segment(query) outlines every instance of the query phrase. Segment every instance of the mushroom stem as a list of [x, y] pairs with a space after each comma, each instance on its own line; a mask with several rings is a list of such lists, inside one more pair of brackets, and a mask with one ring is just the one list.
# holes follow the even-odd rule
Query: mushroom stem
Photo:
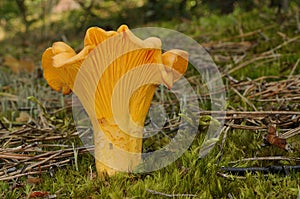
[[[94, 132], [95, 154], [97, 174], [102, 177], [104, 172], [111, 176], [117, 171], [124, 171], [133, 172], [138, 165], [142, 163], [141, 153], [142, 155], [142, 142], [144, 126], [144, 122], [150, 106], [157, 85], [145, 85], [138, 88], [128, 99], [124, 99], [120, 108], [117, 103], [113, 103], [117, 110], [122, 112], [115, 114], [115, 118], [109, 118], [104, 115], [100, 116], [101, 115], [96, 116], [100, 119], [95, 120], [93, 126]], [[128, 106], [130, 112], [127, 116], [121, 109]], [[147, 97], [142, 98], [142, 93], [147, 93]], [[123, 117], [119, 118], [120, 114], [126, 117]]]
[[[133, 137], [122, 131], [117, 127], [110, 127], [111, 130], [106, 130], [102, 131], [100, 130], [94, 133], [95, 150], [95, 154], [96, 166], [97, 172], [100, 177], [106, 173], [110, 176], [115, 174], [119, 170], [133, 172], [136, 167], [141, 163], [142, 139], [141, 137]], [[106, 136], [110, 136], [109, 140]], [[117, 168], [115, 168], [117, 164]]]

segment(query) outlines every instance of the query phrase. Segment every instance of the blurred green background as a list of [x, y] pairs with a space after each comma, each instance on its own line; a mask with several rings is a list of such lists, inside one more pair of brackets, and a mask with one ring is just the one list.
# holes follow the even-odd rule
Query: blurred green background
[[[1, 45], [0, 54], [14, 54], [18, 57], [24, 56], [30, 54], [39, 54], [45, 47], [50, 45], [53, 41], [60, 40], [75, 42], [73, 45], [77, 48], [79, 44], [73, 38], [82, 38], [87, 28], [91, 26], [98, 26], [108, 30], [115, 29], [120, 25], [125, 23], [131, 28], [145, 26], [159, 26], [176, 29], [182, 24], [197, 23], [195, 29], [181, 27], [180, 31], [187, 32], [192, 36], [199, 35], [197, 28], [205, 25], [203, 19], [213, 14], [227, 15], [233, 12], [241, 13], [255, 9], [261, 13], [265, 12], [265, 8], [273, 8], [274, 15], [281, 15], [288, 10], [289, 4], [299, 4], [300, 0], [289, 1], [287, 0], [187, 0], [167, 0], [163, 1], [155, 0], [118, 0], [116, 1], [106, 0], [7, 0], [2, 0], [0, 3], [0, 43]], [[17, 46], [18, 49], [14, 49], [11, 45]], [[33, 49], [26, 48], [35, 46]], [[36, 59], [40, 58], [37, 55]]]

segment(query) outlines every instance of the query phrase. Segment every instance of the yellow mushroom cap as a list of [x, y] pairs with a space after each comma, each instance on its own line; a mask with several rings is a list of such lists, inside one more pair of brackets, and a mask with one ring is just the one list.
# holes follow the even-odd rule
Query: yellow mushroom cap
[[114, 31], [106, 31], [100, 28], [96, 27], [92, 27], [87, 30], [84, 41], [84, 48], [77, 54], [70, 46], [63, 42], [57, 42], [53, 43], [52, 47], [46, 49], [42, 56], [42, 65], [44, 72], [44, 77], [48, 83], [51, 88], [64, 94], [68, 94], [72, 92], [72, 89], [76, 75], [82, 63], [90, 52], [99, 44], [108, 38], [113, 36], [118, 33]]
[[[185, 72], [187, 68], [188, 64], [188, 53], [184, 51], [177, 49], [172, 49], [174, 50], [170, 50], [162, 54], [162, 61], [164, 65], [166, 70], [164, 70], [162, 71], [162, 75], [164, 82], [169, 89], [172, 87], [173, 83], [177, 81]], [[169, 70], [168, 68], [169, 66]]]
[[[69, 46], [62, 42], [56, 42], [44, 52], [42, 59], [42, 64], [44, 71], [44, 76], [48, 83], [54, 90], [59, 91], [66, 95], [72, 92], [77, 75], [80, 70], [84, 72], [87, 79], [83, 81], [85, 85], [74, 93], [78, 96], [83, 96], [82, 101], [87, 101], [87, 104], [96, 103], [96, 117], [100, 120], [104, 118], [114, 124], [116, 122], [113, 116], [112, 97], [114, 89], [118, 82], [132, 70], [142, 66], [144, 67], [138, 73], [123, 82], [119, 89], [120, 100], [114, 101], [118, 108], [119, 121], [123, 122], [126, 127], [130, 129], [130, 124], [133, 120], [138, 126], [142, 126], [150, 105], [155, 89], [158, 84], [164, 84], [170, 89], [175, 81], [177, 81], [186, 70], [188, 63], [188, 53], [179, 49], [170, 50], [162, 54], [160, 39], [153, 37], [142, 40], [135, 36], [126, 25], [121, 25], [117, 31], [106, 31], [97, 27], [88, 28], [84, 40], [84, 47], [78, 54]], [[90, 54], [93, 58], [93, 62], [84, 64], [89, 66], [81, 68], [83, 63]], [[122, 103], [123, 96], [127, 96], [128, 102]], [[87, 111], [94, 111], [93, 108], [86, 105]], [[96, 85], [97, 89], [93, 90], [91, 85]], [[137, 89], [131, 86], [136, 85]], [[127, 108], [130, 110], [128, 114]]]
[[[159, 38], [149, 38], [143, 41], [136, 37], [131, 33], [126, 25], [121, 25], [117, 31], [106, 31], [100, 28], [96, 27], [89, 28], [84, 39], [84, 47], [78, 54], [69, 46], [63, 42], [56, 42], [49, 48], [44, 51], [42, 58], [42, 66], [44, 70], [44, 76], [51, 88], [64, 94], [69, 94], [72, 90], [72, 89], [76, 75], [80, 68], [82, 63], [93, 49], [104, 41], [117, 35], [126, 32], [126, 36], [142, 47], [148, 48], [159, 49], [161, 45]], [[161, 73], [163, 81], [168, 88], [171, 88], [173, 83], [185, 72], [188, 63], [187, 58], [188, 56], [186, 52], [179, 50], [170, 50], [170, 51], [157, 55], [155, 59], [162, 62], [166, 66], [170, 67], [170, 71], [165, 68], [167, 67], [161, 67]]]

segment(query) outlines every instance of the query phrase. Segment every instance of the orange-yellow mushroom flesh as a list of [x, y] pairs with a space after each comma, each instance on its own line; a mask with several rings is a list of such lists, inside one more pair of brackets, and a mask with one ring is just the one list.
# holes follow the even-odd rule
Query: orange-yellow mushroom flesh
[[[51, 88], [64, 94], [68, 94], [73, 91], [87, 112], [93, 125], [94, 133], [95, 154], [97, 171], [100, 176], [104, 171], [110, 175], [114, 174], [116, 170], [127, 170], [132, 171], [141, 161], [142, 143], [142, 138], [144, 122], [156, 88], [160, 84], [164, 84], [170, 89], [175, 81], [177, 81], [186, 70], [188, 62], [188, 56], [185, 51], [177, 50], [171, 50], [162, 54], [160, 39], [152, 37], [145, 40], [141, 40], [130, 31], [126, 25], [121, 25], [117, 31], [106, 31], [100, 28], [95, 27], [88, 29], [84, 41], [84, 48], [77, 55], [73, 49], [63, 42], [56, 42], [44, 52], [42, 59], [42, 64], [44, 71], [44, 76]], [[121, 154], [116, 154], [113, 149], [118, 149]], [[116, 164], [122, 165], [115, 169]], [[126, 155], [132, 153], [136, 155]]]

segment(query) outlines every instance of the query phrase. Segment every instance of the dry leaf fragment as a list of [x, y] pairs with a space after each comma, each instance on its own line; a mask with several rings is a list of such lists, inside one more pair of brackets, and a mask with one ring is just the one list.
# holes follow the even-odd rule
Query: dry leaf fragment
[[31, 177], [27, 179], [27, 183], [34, 184], [38, 184], [42, 182], [44, 180], [42, 178], [36, 177]]
[[44, 197], [49, 196], [49, 192], [43, 191], [32, 191], [29, 196], [29, 198], [33, 198]]
[[276, 129], [276, 125], [269, 125], [268, 129], [268, 133], [266, 139], [267, 142], [282, 149], [284, 149], [288, 151], [290, 150], [290, 146], [287, 142], [286, 139], [278, 137], [277, 133], [276, 135], [277, 130]]
[[27, 58], [21, 59], [19, 60], [9, 55], [4, 58], [4, 65], [8, 66], [15, 74], [19, 74], [21, 72], [29, 72], [29, 73], [34, 71], [35, 67], [34, 63], [31, 59]]
[[19, 123], [28, 122], [29, 121], [31, 117], [30, 116], [27, 112], [20, 112], [20, 113], [19, 117], [16, 118], [16, 122], [21, 122]]

